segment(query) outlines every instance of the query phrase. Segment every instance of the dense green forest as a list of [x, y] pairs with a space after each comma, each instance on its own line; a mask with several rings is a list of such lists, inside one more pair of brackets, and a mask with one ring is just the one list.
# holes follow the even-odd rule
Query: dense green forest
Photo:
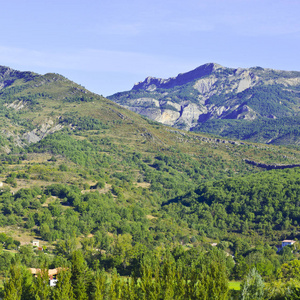
[[[2, 276], [6, 278], [3, 290], [6, 299], [10, 299], [9, 293], [15, 293], [17, 282], [28, 282], [17, 293], [24, 299], [36, 299], [37, 293], [41, 299], [58, 299], [63, 293], [67, 293], [66, 299], [152, 299], [180, 299], [185, 296], [194, 299], [229, 299], [242, 293], [244, 286], [252, 282], [256, 276], [262, 284], [254, 288], [265, 295], [274, 295], [269, 299], [277, 299], [298, 291], [297, 275], [283, 279], [287, 274], [284, 268], [289, 268], [297, 274], [298, 244], [285, 247], [278, 253], [276, 247], [284, 238], [297, 240], [299, 233], [299, 211], [298, 207], [300, 172], [297, 168], [293, 169], [265, 171], [251, 174], [254, 170], [248, 165], [250, 175], [244, 176], [221, 172], [217, 167], [225, 162], [208, 159], [206, 167], [177, 149], [154, 156], [134, 152], [130, 155], [130, 147], [115, 147], [113, 141], [103, 139], [98, 143], [92, 142], [95, 137], [91, 134], [87, 140], [76, 139], [68, 131], [52, 134], [38, 143], [23, 150], [23, 155], [2, 155], [2, 167], [1, 174], [6, 175], [5, 186], [0, 193], [1, 228], [19, 228], [20, 236], [29, 232], [34, 237], [40, 237], [44, 245], [43, 251], [35, 249], [30, 245], [20, 245], [19, 238], [12, 235], [13, 230], [1, 237], [3, 249], [0, 255]], [[25, 270], [29, 268], [65, 268], [57, 279], [69, 283], [69, 288], [65, 284], [49, 289], [44, 272], [35, 278]], [[228, 289], [231, 280], [244, 281], [240, 291]], [[72, 275], [75, 268], [83, 268], [77, 273], [86, 275], [81, 278]], [[47, 153], [47, 157], [41, 164], [36, 162], [37, 157]], [[30, 187], [18, 188], [26, 182], [29, 187], [31, 182], [35, 183]], [[77, 135], [85, 131], [78, 130]]]
[[195, 190], [183, 196], [171, 200], [163, 204], [164, 209], [175, 216], [180, 216], [178, 222], [183, 220], [188, 223], [190, 227], [195, 228], [199, 231], [203, 231], [212, 236], [214, 235], [219, 238], [224, 236], [226, 232], [237, 232], [254, 237], [257, 235], [267, 235], [271, 236], [273, 240], [279, 240], [288, 237], [298, 238], [299, 223], [298, 225], [300, 211], [299, 202], [300, 191], [299, 186], [300, 173], [299, 168], [293, 169], [270, 171], [248, 176], [207, 182]]

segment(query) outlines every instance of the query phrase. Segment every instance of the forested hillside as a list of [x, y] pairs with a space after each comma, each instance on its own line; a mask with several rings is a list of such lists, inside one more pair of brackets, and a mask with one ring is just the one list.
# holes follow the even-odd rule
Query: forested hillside
[[[277, 297], [298, 294], [298, 244], [285, 247], [278, 254], [276, 246], [284, 239], [297, 239], [299, 234], [298, 188], [300, 174], [298, 169], [268, 171], [248, 164], [245, 160], [274, 165], [300, 164], [300, 154], [297, 148], [240, 142], [216, 137], [173, 129], [139, 116], [100, 96], [91, 93], [82, 87], [57, 74], [40, 75], [28, 72], [24, 73], [3, 67], [0, 93], [1, 171], [0, 210], [0, 266], [1, 292], [5, 299], [226, 299], [239, 293], [232, 290], [229, 281], [245, 281], [242, 288], [249, 286], [250, 279], [258, 278], [262, 284], [255, 289]], [[59, 269], [57, 286], [50, 288], [46, 269]], [[28, 268], [40, 268], [35, 278]], [[33, 247], [32, 240], [39, 240], [40, 247]]]

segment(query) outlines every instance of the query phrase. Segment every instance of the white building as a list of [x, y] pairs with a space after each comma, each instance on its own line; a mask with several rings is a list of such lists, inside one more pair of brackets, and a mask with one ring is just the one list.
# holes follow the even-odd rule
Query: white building
[[283, 240], [282, 243], [282, 248], [285, 246], [292, 245], [297, 242], [293, 240]]
[[39, 241], [37, 240], [33, 240], [32, 243], [33, 246], [39, 247]]

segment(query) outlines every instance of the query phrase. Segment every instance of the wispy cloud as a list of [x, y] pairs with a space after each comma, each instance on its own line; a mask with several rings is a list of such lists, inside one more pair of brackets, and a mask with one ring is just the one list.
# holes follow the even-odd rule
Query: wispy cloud
[[44, 70], [47, 72], [59, 72], [66, 70], [97, 72], [111, 72], [138, 74], [156, 74], [158, 70], [168, 70], [169, 74], [177, 70], [185, 70], [193, 66], [186, 61], [182, 62], [173, 60], [170, 57], [158, 56], [142, 53], [119, 51], [113, 51], [98, 49], [84, 49], [65, 52], [57, 52], [38, 51], [29, 49], [5, 47], [0, 47], [0, 65], [2, 60], [11, 67], [22, 69], [30, 68], [28, 70], [38, 69]]
[[113, 23], [106, 24], [106, 26], [102, 26], [102, 24], [96, 25], [92, 27], [88, 27], [82, 28], [79, 30], [81, 33], [88, 34], [95, 34], [95, 36], [111, 36], [109, 35], [118, 36], [136, 36], [142, 33], [143, 31], [143, 24], [137, 21], [127, 22], [118, 21]]

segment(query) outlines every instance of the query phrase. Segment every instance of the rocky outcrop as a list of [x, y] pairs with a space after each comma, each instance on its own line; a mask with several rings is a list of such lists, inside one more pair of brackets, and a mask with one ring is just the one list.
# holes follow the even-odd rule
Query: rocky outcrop
[[[224, 118], [231, 119], [241, 119], [252, 120], [256, 118], [256, 113], [246, 105], [242, 106], [236, 105], [238, 106], [231, 107], [211, 105], [203, 105], [192, 103], [185, 104], [185, 101], [182, 105], [176, 104], [167, 104], [173, 107], [173, 109], [165, 109], [166, 102], [161, 103], [160, 101], [153, 99], [150, 102], [148, 98], [143, 101], [143, 99], [139, 99], [135, 106], [123, 105], [123, 106], [128, 109], [151, 119], [169, 126], [179, 127], [182, 129], [190, 130], [199, 122], [203, 122], [209, 119], [220, 119]], [[133, 99], [130, 103], [133, 104]], [[146, 103], [150, 104], [148, 107]]]
[[26, 102], [21, 100], [19, 101], [14, 101], [14, 102], [9, 104], [7, 103], [4, 104], [4, 106], [6, 106], [8, 108], [12, 108], [16, 110], [20, 110], [26, 106]]
[[[9, 130], [2, 130], [2, 134], [8, 138], [12, 138], [13, 140], [14, 145], [15, 145], [22, 148], [29, 144], [38, 142], [44, 138], [48, 135], [60, 130], [64, 127], [62, 124], [55, 124], [53, 120], [52, 119], [48, 119], [36, 128], [29, 132], [27, 132], [22, 135], [16, 134]], [[11, 152], [8, 146], [3, 150], [7, 153]]]
[[180, 74], [178, 76], [167, 79], [164, 79], [152, 77], [148, 77], [143, 81], [136, 83], [132, 89], [133, 90], [145, 89], [146, 90], [153, 91], [157, 89], [158, 88], [171, 88], [175, 86], [182, 85], [194, 80], [196, 78], [200, 78], [206, 76], [210, 74], [216, 70], [223, 67], [217, 64], [213, 63], [210, 63], [203, 65], [189, 72]]
[[54, 121], [51, 119], [49, 119], [47, 120], [39, 126], [33, 130], [29, 132], [24, 133], [22, 137], [28, 144], [33, 143], [35, 143], [39, 141], [48, 135], [60, 130], [64, 127], [63, 126], [62, 124], [57, 124], [55, 125]]
[[197, 90], [203, 95], [208, 94], [213, 90], [213, 86], [217, 81], [217, 79], [213, 77], [208, 77], [210, 78], [205, 78], [197, 80], [193, 87]]
[[225, 117], [228, 119], [238, 119], [253, 120], [256, 118], [256, 114], [250, 107], [246, 105], [241, 105], [243, 106], [237, 106], [230, 114]]
[[240, 73], [240, 78], [237, 89], [237, 93], [241, 92], [247, 89], [252, 86], [252, 79], [249, 71], [246, 71], [241, 74]]
[[177, 122], [181, 122], [184, 123], [187, 129], [191, 128], [195, 124], [197, 123], [200, 115], [205, 114], [207, 113], [207, 109], [205, 106], [203, 107], [197, 105], [192, 103], [189, 104], [183, 107], [181, 107], [181, 114], [179, 118], [178, 117]]
[[38, 135], [37, 136], [33, 130], [32, 132], [28, 132], [24, 134], [23, 134], [22, 138], [25, 139], [28, 144], [33, 143], [39, 142], [41, 139]]
[[25, 145], [21, 138], [20, 137], [20, 136], [11, 131], [7, 129], [3, 129], [5, 130], [2, 130], [2, 134], [8, 138], [12, 138], [14, 142], [15, 145], [19, 147], [24, 147]]

